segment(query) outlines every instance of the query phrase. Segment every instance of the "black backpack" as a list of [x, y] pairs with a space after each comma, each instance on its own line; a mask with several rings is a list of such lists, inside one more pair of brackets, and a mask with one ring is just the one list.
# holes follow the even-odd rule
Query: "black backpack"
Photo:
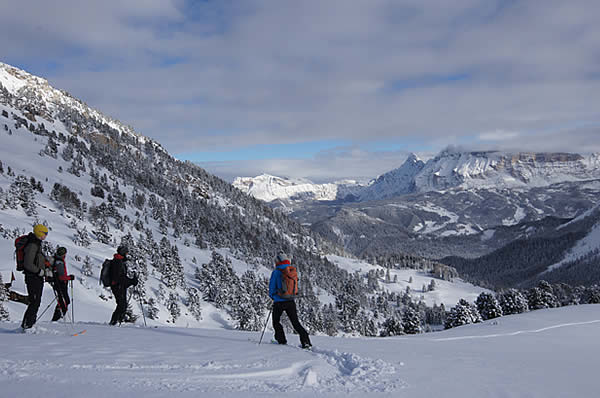
[[112, 259], [105, 259], [102, 265], [100, 276], [99, 283], [105, 287], [110, 287], [112, 283], [111, 276]]

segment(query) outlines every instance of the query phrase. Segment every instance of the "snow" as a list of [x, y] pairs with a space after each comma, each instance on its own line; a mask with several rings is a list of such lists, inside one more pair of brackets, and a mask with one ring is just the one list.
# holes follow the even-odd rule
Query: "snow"
[[[600, 305], [582, 305], [536, 311], [494, 319], [480, 324], [468, 325], [436, 333], [385, 338], [349, 338], [313, 336], [314, 350], [306, 351], [295, 347], [297, 336], [289, 336], [290, 347], [268, 344], [272, 331], [268, 330], [261, 345], [257, 344], [261, 333], [174, 327], [145, 328], [140, 325], [113, 327], [97, 323], [51, 323], [43, 321], [26, 334], [16, 332], [17, 323], [0, 323], [2, 355], [0, 359], [0, 382], [3, 396], [10, 397], [144, 397], [260, 397], [282, 395], [293, 397], [457, 397], [551, 397], [593, 396], [597, 394], [597, 359], [600, 353], [597, 337], [600, 332]], [[84, 329], [82, 336], [71, 335]]]
[[595, 250], [600, 250], [600, 223], [597, 223], [592, 229], [584, 238], [576, 242], [575, 246], [569, 250], [561, 261], [555, 264], [549, 266], [545, 272], [551, 271], [571, 262], [575, 261], [584, 256], [589, 254]]
[[[424, 301], [427, 306], [444, 304], [447, 310], [456, 305], [459, 300], [463, 298], [470, 302], [475, 302], [476, 298], [483, 292], [491, 292], [488, 290], [465, 282], [459, 278], [455, 278], [452, 282], [436, 278], [427, 272], [407, 268], [405, 269], [390, 269], [390, 278], [392, 282], [387, 283], [381, 278], [379, 282], [382, 289], [389, 292], [393, 292], [397, 294], [403, 294], [408, 286], [411, 296]], [[365, 277], [370, 270], [382, 270], [386, 272], [387, 268], [370, 264], [360, 260], [347, 258], [328, 254], [327, 258], [339, 267], [350, 273], [357, 272]], [[435, 281], [435, 290], [431, 291], [423, 292], [423, 285], [428, 286], [433, 278]], [[392, 281], [397, 277], [397, 282]], [[408, 282], [412, 279], [412, 283]]]

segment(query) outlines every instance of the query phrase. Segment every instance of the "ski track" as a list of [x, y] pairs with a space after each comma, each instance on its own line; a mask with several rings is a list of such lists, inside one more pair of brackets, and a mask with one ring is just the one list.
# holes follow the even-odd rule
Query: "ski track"
[[523, 334], [528, 334], [539, 333], [550, 330], [560, 328], [598, 323], [600, 323], [600, 320], [594, 320], [592, 321], [567, 323], [555, 325], [533, 330], [525, 330], [506, 333], [475, 336], [465, 336], [455, 337], [436, 339], [429, 340], [438, 342], [443, 341], [452, 341], [474, 339], [481, 339], [501, 337], [509, 336], [513, 336]]

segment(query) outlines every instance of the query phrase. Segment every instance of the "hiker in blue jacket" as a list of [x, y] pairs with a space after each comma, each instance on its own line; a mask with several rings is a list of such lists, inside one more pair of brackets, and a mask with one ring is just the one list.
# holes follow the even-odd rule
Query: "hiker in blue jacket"
[[[275, 340], [280, 344], [287, 344], [287, 342], [283, 327], [280, 322], [281, 315], [284, 311], [290, 320], [295, 330], [299, 335], [302, 348], [310, 348], [312, 345], [308, 333], [299, 322], [298, 318], [296, 305], [294, 299], [297, 293], [297, 273], [295, 267], [291, 265], [290, 258], [283, 252], [279, 252], [275, 259], [276, 268], [272, 272], [269, 285], [269, 295], [273, 301], [273, 313], [272, 320], [275, 333]], [[294, 291], [290, 292], [283, 281], [285, 275], [291, 274], [285, 271], [288, 266], [292, 268], [292, 274], [295, 275], [295, 282]]]

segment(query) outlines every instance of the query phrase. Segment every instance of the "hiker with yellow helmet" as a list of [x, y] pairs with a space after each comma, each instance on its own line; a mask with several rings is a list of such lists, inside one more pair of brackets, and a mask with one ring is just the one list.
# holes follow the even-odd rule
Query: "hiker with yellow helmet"
[[35, 323], [37, 319], [37, 314], [41, 301], [44, 281], [44, 277], [53, 275], [51, 269], [47, 266], [48, 262], [45, 256], [42, 252], [42, 241], [46, 239], [48, 232], [48, 228], [42, 224], [38, 224], [33, 227], [33, 232], [29, 233], [24, 249], [24, 267], [25, 281], [29, 298], [29, 304], [25, 312], [21, 326], [24, 329], [31, 328]]

